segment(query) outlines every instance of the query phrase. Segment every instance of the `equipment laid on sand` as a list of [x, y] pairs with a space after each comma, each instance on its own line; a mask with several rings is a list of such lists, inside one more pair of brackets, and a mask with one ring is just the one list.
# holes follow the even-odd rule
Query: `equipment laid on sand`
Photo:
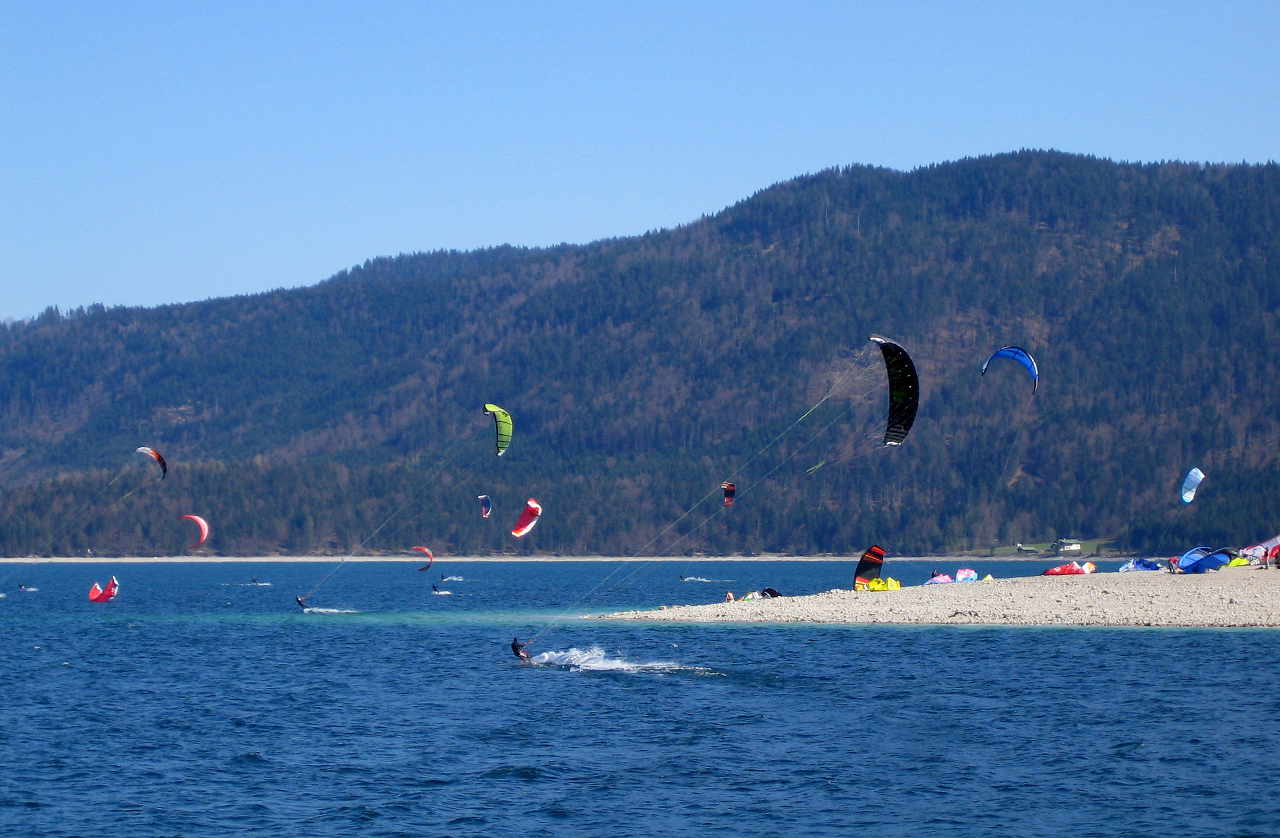
[[1041, 574], [1054, 576], [1061, 575], [1076, 575], [1089, 574], [1096, 571], [1096, 565], [1092, 562], [1086, 562], [1082, 564], [1073, 560], [1072, 562], [1047, 569]]
[[1280, 562], [1280, 534], [1262, 542], [1245, 547], [1238, 551], [1240, 555], [1246, 556], [1257, 561], [1265, 567], [1269, 562], [1273, 563]]
[[863, 553], [855, 570], [854, 577], [854, 590], [869, 590], [870, 583], [880, 577], [885, 556], [885, 550], [881, 546], [874, 544]]
[[1203, 546], [1199, 546], [1187, 551], [1175, 561], [1171, 562], [1178, 572], [1188, 574], [1196, 574], [1218, 569], [1229, 562], [1234, 556], [1233, 552], [1225, 548], [1215, 550]]

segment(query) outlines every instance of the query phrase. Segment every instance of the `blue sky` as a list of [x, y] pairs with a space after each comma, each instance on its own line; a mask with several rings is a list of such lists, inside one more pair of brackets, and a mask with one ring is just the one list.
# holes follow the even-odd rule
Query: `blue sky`
[[32, 317], [49, 305], [153, 305], [312, 284], [367, 258], [443, 248], [578, 243], [689, 223], [781, 180], [833, 166], [862, 163], [901, 169], [1022, 148], [1052, 148], [1120, 160], [1265, 161], [1280, 159], [1280, 3], [1026, 3], [858, 2], [560, 3], [296, 2], [226, 3], [7, 3], [0, 25], [0, 87], [5, 125], [0, 135], [0, 259], [4, 272], [0, 318]]

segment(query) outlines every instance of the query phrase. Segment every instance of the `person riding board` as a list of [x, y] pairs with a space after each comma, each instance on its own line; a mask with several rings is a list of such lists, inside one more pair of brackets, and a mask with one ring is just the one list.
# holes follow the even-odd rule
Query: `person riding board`
[[528, 641], [521, 643], [517, 637], [513, 637], [511, 644], [512, 653], [518, 658], [523, 661], [529, 661], [531, 660], [526, 648], [529, 644]]

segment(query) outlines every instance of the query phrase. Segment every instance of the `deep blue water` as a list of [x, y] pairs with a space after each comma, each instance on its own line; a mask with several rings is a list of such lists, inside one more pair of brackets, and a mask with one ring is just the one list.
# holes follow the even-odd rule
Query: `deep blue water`
[[[724, 591], [774, 586], [786, 594], [849, 586], [851, 562], [451, 564], [440, 560], [427, 574], [401, 563], [54, 565], [0, 566], [0, 662], [6, 677], [0, 700], [0, 836], [698, 836], [1280, 836], [1279, 631], [1217, 630], [633, 624], [584, 620], [578, 615], [627, 607], [720, 600]], [[886, 570], [911, 585], [956, 562], [891, 563]], [[531, 651], [560, 665], [521, 666], [507, 649], [512, 635], [537, 636]], [[122, 582], [120, 598], [104, 606], [87, 602], [85, 591], [114, 572]], [[990, 564], [965, 563], [998, 576], [1035, 574], [1048, 563]], [[319, 585], [311, 604], [360, 613], [301, 613], [292, 598]], [[732, 582], [679, 582], [691, 573]], [[454, 594], [433, 596], [431, 582]], [[254, 576], [272, 586], [244, 586]]]

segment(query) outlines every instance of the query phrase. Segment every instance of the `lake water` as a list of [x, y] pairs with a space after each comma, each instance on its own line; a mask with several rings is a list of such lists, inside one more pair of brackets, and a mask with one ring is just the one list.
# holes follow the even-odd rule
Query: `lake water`
[[[437, 563], [425, 574], [406, 563], [0, 565], [0, 665], [0, 836], [936, 836], [1271, 836], [1280, 834], [1279, 632], [1271, 630], [636, 624], [582, 619], [582, 613], [720, 600], [725, 592], [772, 586], [787, 595], [849, 586], [852, 562]], [[960, 563], [889, 561], [885, 573], [919, 585], [934, 565], [952, 572]], [[998, 576], [1031, 575], [1051, 563], [981, 563], [963, 563]], [[87, 602], [87, 589], [116, 574], [121, 596], [106, 605]], [[549, 666], [520, 666], [507, 646], [518, 633]], [[331, 613], [302, 613], [292, 598], [316, 589], [309, 602]], [[732, 581], [680, 582], [680, 575]]]

